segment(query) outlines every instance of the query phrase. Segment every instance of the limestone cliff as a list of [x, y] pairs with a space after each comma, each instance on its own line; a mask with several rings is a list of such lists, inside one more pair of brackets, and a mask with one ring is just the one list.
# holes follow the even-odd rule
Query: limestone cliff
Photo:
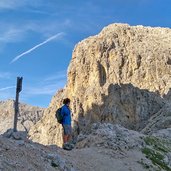
[[[103, 122], [118, 123], [128, 128], [136, 130], [142, 130], [148, 122], [148, 120], [164, 108], [168, 104], [171, 84], [171, 30], [167, 28], [155, 28], [139, 26], [130, 26], [126, 24], [112, 24], [102, 30], [98, 35], [90, 37], [78, 43], [74, 49], [72, 59], [68, 69], [68, 79], [66, 87], [54, 96], [48, 109], [46, 110], [45, 115], [42, 120], [37, 123], [30, 131], [30, 135], [33, 140], [45, 144], [56, 144], [61, 145], [62, 141], [61, 136], [61, 128], [57, 123], [55, 117], [55, 112], [60, 105], [63, 98], [67, 97], [71, 98], [72, 104], [73, 119], [77, 121], [81, 129], [86, 126], [94, 122]], [[171, 123], [170, 120], [166, 122]]]
[[[38, 121], [42, 118], [44, 111], [44, 109], [43, 108], [35, 107], [28, 105], [24, 104], [20, 104], [19, 106], [20, 110], [20, 114], [18, 120], [19, 118], [18, 125], [18, 130], [23, 131], [29, 131], [30, 127], [32, 126]], [[12, 100], [8, 100], [6, 101], [0, 101], [0, 134], [1, 134], [5, 132], [9, 129], [13, 127], [14, 111], [14, 103], [16, 103]]]

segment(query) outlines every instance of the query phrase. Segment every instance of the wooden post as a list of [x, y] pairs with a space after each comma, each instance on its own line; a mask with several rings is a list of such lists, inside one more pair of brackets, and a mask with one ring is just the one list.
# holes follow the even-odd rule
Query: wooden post
[[19, 94], [22, 90], [22, 83], [23, 77], [17, 77], [17, 81], [16, 92], [15, 107], [14, 122], [14, 130], [13, 128], [14, 132], [17, 132], [17, 125], [19, 110]]

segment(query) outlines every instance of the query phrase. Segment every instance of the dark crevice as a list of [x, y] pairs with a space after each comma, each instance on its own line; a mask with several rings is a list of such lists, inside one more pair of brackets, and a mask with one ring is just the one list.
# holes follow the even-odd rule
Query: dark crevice
[[106, 84], [106, 78], [107, 80], [106, 76], [107, 77], [105, 68], [104, 67], [102, 64], [101, 65], [99, 61], [98, 63], [98, 67], [100, 78], [99, 76], [100, 81], [99, 79], [100, 85], [100, 86], [104, 86], [105, 82]]
[[167, 63], [169, 65], [171, 65], [171, 59], [169, 57]]

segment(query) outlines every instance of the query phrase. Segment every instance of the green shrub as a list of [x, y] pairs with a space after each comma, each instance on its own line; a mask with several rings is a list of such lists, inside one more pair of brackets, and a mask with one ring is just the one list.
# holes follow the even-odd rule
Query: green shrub
[[142, 149], [142, 153], [144, 153], [148, 159], [150, 159], [154, 165], [158, 166], [160, 170], [162, 169], [167, 171], [171, 171], [171, 168], [169, 167], [168, 166], [164, 161], [165, 155], [169, 152], [171, 152], [171, 143], [168, 141], [164, 139], [160, 139], [155, 137], [149, 136], [144, 139], [144, 140], [147, 146], [146, 147]]

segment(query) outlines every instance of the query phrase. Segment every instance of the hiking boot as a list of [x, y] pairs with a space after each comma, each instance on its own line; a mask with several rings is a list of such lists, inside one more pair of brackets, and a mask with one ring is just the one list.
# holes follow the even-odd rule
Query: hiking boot
[[63, 146], [63, 149], [69, 151], [73, 149], [69, 143], [65, 143]]
[[70, 148], [74, 149], [75, 145], [72, 143], [69, 144]]

